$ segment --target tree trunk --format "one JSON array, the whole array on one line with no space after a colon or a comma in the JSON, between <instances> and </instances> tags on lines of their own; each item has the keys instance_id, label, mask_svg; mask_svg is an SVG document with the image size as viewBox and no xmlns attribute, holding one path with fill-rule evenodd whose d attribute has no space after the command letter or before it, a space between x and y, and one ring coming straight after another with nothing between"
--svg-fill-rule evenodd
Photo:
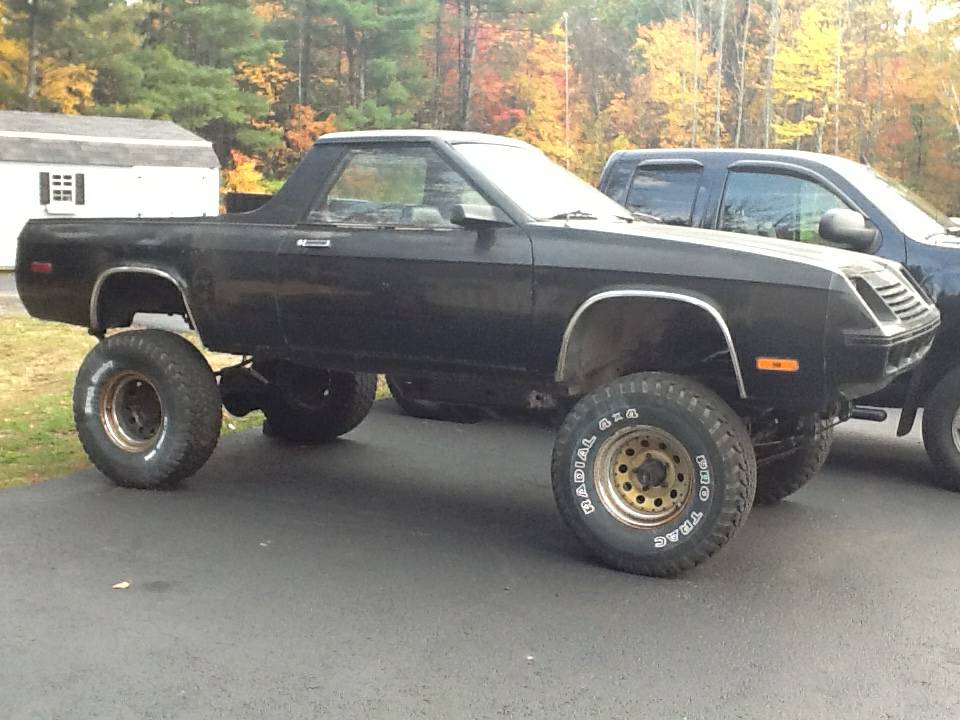
<instances>
[{"instance_id":1,"label":"tree trunk","mask_svg":"<svg viewBox=\"0 0 960 720\"><path fill-rule=\"evenodd\" d=\"M694 36L693 59L692 96L692 112L691 147L697 147L698 143L699 109L699 86L700 84L699 75L701 36L701 20L702 0L694 0Z\"/></svg>"},{"instance_id":2,"label":"tree trunk","mask_svg":"<svg viewBox=\"0 0 960 720\"><path fill-rule=\"evenodd\" d=\"M749 33L749 29L752 7L752 0L747 0L745 19L741 45L738 62L739 68L739 77L737 107L737 119L735 135L735 147L740 147L743 119L744 104L746 81L746 63Z\"/></svg>"},{"instance_id":3,"label":"tree trunk","mask_svg":"<svg viewBox=\"0 0 960 720\"><path fill-rule=\"evenodd\" d=\"M721 0L720 9L718 39L717 78L716 82L715 105L714 143L716 147L720 147L721 133L721 101L723 82L723 66L725 35L726 16L727 0Z\"/></svg>"},{"instance_id":4,"label":"tree trunk","mask_svg":"<svg viewBox=\"0 0 960 720\"><path fill-rule=\"evenodd\" d=\"M355 31L350 23L346 23L344 26L345 50L347 63L347 93L350 105L359 105L358 74L357 44Z\"/></svg>"},{"instance_id":5,"label":"tree trunk","mask_svg":"<svg viewBox=\"0 0 960 720\"><path fill-rule=\"evenodd\" d=\"M960 99L954 81L949 81L949 89L948 99L957 139L958 146L960 146ZM947 89L945 86L945 93Z\"/></svg>"},{"instance_id":6,"label":"tree trunk","mask_svg":"<svg viewBox=\"0 0 960 720\"><path fill-rule=\"evenodd\" d=\"M846 1L841 9L841 14L839 19L837 40L835 54L835 65L834 70L835 74L834 97L833 101L834 123L834 135L833 150L834 154L839 154L840 115L842 106L841 95L841 77L843 46L843 40L847 19L848 7Z\"/></svg>"},{"instance_id":7,"label":"tree trunk","mask_svg":"<svg viewBox=\"0 0 960 720\"><path fill-rule=\"evenodd\" d=\"M474 14L474 8L472 0L460 0L459 4L460 8L461 31L460 54L458 66L458 129L466 129L469 117L473 62L475 49L476 29Z\"/></svg>"},{"instance_id":8,"label":"tree trunk","mask_svg":"<svg viewBox=\"0 0 960 720\"><path fill-rule=\"evenodd\" d=\"M441 109L444 79L443 64L443 19L446 0L438 0L438 7L435 25L434 50L435 56L433 102L433 127L441 127Z\"/></svg>"},{"instance_id":9,"label":"tree trunk","mask_svg":"<svg viewBox=\"0 0 960 720\"><path fill-rule=\"evenodd\" d=\"M39 85L38 71L39 57L39 29L38 25L39 5L39 0L33 0L29 4L29 21L28 54L26 86L27 110L36 110Z\"/></svg>"},{"instance_id":10,"label":"tree trunk","mask_svg":"<svg viewBox=\"0 0 960 720\"><path fill-rule=\"evenodd\" d=\"M764 80L765 88L763 120L764 124L764 147L769 149L771 135L773 115L773 78L780 20L780 9L778 0L772 0L769 36L766 68Z\"/></svg>"}]
</instances>

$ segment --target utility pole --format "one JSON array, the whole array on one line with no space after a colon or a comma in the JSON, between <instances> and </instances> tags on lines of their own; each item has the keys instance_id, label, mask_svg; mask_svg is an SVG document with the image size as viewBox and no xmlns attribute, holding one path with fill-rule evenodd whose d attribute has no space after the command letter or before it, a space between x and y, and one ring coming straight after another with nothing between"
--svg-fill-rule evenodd
<instances>
[{"instance_id":1,"label":"utility pole","mask_svg":"<svg viewBox=\"0 0 960 720\"><path fill-rule=\"evenodd\" d=\"M38 75L39 49L38 30L39 0L28 0L29 10L29 20L26 87L27 105L27 110L35 110L37 105L37 98L39 90Z\"/></svg>"},{"instance_id":2,"label":"utility pole","mask_svg":"<svg viewBox=\"0 0 960 720\"><path fill-rule=\"evenodd\" d=\"M565 163L568 169L570 162L569 153L570 149L569 136L569 14L565 10L562 15L564 27L564 143L566 151Z\"/></svg>"}]
</instances>

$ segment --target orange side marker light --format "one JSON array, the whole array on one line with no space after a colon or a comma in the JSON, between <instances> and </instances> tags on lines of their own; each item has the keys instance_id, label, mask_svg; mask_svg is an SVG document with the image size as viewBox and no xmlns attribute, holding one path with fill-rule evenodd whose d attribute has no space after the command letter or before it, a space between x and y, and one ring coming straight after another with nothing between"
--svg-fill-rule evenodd
<instances>
[{"instance_id":1,"label":"orange side marker light","mask_svg":"<svg viewBox=\"0 0 960 720\"><path fill-rule=\"evenodd\" d=\"M762 371L783 372L799 372L799 361L795 359L791 358L757 357L756 364L757 369Z\"/></svg>"}]
</instances>

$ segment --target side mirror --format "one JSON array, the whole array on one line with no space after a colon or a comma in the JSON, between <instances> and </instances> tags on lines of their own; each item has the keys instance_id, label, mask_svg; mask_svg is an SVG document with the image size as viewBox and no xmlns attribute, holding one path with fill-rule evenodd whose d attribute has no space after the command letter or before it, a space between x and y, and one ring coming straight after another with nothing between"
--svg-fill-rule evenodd
<instances>
[{"instance_id":1,"label":"side mirror","mask_svg":"<svg viewBox=\"0 0 960 720\"><path fill-rule=\"evenodd\" d=\"M452 207L451 214L451 222L464 228L480 230L513 225L509 217L498 208L487 205L459 204Z\"/></svg>"},{"instance_id":2,"label":"side mirror","mask_svg":"<svg viewBox=\"0 0 960 720\"><path fill-rule=\"evenodd\" d=\"M857 251L870 251L874 249L878 236L878 231L874 228L867 227L866 220L862 214L856 211L844 208L836 208L828 211L821 217L818 229L820 237L831 242L845 245Z\"/></svg>"}]
</instances>

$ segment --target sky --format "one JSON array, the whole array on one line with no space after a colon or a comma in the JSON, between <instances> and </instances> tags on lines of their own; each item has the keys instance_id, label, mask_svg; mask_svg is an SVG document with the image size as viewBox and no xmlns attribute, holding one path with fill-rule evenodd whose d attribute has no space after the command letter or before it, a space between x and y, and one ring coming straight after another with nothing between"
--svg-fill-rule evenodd
<instances>
[{"instance_id":1,"label":"sky","mask_svg":"<svg viewBox=\"0 0 960 720\"><path fill-rule=\"evenodd\" d=\"M904 16L910 12L912 19L912 25L925 30L928 24L951 16L957 12L957 6L953 3L935 3L932 8L928 9L928 2L924 0L893 0L894 7Z\"/></svg>"}]
</instances>

